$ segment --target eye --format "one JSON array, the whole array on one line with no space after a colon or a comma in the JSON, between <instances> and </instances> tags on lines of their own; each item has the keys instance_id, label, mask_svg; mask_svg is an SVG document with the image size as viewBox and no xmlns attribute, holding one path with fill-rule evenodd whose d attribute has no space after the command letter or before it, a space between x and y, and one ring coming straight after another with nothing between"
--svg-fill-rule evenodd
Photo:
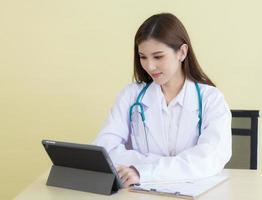
<instances>
[{"instance_id":1,"label":"eye","mask_svg":"<svg viewBox=\"0 0 262 200\"><path fill-rule=\"evenodd\" d=\"M144 56L140 56L140 59L146 59L146 57Z\"/></svg>"},{"instance_id":2,"label":"eye","mask_svg":"<svg viewBox=\"0 0 262 200\"><path fill-rule=\"evenodd\" d=\"M160 55L162 56L156 56L153 58L157 59L160 59L164 56Z\"/></svg>"}]
</instances>

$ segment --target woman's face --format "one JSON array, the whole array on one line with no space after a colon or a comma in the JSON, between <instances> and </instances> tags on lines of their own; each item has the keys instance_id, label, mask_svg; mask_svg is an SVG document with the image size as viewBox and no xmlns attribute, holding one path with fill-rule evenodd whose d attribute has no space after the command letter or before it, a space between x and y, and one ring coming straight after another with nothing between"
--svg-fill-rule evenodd
<instances>
[{"instance_id":1,"label":"woman's face","mask_svg":"<svg viewBox=\"0 0 262 200\"><path fill-rule=\"evenodd\" d=\"M185 57L186 53L182 50L175 51L171 48L165 44L154 39L149 39L142 42L138 45L138 51L140 58L140 62L143 68L152 78L154 82L160 85L167 85L180 79L184 77L181 67L182 66L181 62Z\"/></svg>"}]
</instances>

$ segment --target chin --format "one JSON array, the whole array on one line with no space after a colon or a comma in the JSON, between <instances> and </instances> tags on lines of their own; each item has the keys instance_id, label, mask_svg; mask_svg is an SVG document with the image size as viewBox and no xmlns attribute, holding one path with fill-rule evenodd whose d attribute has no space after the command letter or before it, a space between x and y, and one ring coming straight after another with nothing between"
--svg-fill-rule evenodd
<instances>
[{"instance_id":1,"label":"chin","mask_svg":"<svg viewBox=\"0 0 262 200\"><path fill-rule=\"evenodd\" d=\"M167 82L165 80L155 79L153 79L154 83L155 83L161 86L165 84Z\"/></svg>"}]
</instances>

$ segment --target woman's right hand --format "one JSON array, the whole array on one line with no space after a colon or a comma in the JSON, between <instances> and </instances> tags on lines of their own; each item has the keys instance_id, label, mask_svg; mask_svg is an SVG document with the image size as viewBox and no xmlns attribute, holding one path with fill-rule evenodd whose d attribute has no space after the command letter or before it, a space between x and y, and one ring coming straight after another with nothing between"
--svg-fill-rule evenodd
<instances>
[{"instance_id":1,"label":"woman's right hand","mask_svg":"<svg viewBox=\"0 0 262 200\"><path fill-rule=\"evenodd\" d=\"M130 186L130 185L137 184L139 183L140 177L138 171L132 166L129 167L125 166L119 166L118 168L117 166L117 171L120 178L123 184L123 187L126 188Z\"/></svg>"}]
</instances>

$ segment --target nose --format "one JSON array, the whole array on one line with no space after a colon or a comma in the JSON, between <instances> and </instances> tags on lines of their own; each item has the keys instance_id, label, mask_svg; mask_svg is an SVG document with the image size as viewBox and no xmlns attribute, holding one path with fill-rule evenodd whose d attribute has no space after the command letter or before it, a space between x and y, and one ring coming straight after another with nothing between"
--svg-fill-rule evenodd
<instances>
[{"instance_id":1,"label":"nose","mask_svg":"<svg viewBox=\"0 0 262 200\"><path fill-rule=\"evenodd\" d=\"M156 69L156 65L155 62L149 59L144 63L145 68L149 71L154 71Z\"/></svg>"}]
</instances>

